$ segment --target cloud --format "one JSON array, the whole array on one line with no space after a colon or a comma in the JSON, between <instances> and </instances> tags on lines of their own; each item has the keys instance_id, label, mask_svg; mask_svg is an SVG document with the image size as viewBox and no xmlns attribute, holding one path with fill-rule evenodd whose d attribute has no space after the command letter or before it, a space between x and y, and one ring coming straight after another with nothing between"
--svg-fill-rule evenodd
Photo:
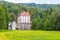
<instances>
[{"instance_id":1,"label":"cloud","mask_svg":"<svg viewBox=\"0 0 60 40\"><path fill-rule=\"evenodd\" d=\"M31 1L29 0L5 0L5 1L17 3L31 3Z\"/></svg>"},{"instance_id":2,"label":"cloud","mask_svg":"<svg viewBox=\"0 0 60 40\"><path fill-rule=\"evenodd\" d=\"M60 0L5 0L5 1L17 3L32 3L43 4L60 4Z\"/></svg>"}]
</instances>

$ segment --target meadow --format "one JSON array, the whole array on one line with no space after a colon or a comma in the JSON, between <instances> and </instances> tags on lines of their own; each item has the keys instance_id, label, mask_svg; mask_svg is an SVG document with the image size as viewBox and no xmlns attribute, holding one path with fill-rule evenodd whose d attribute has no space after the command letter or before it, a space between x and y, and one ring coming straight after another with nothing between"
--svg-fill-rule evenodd
<instances>
[{"instance_id":1,"label":"meadow","mask_svg":"<svg viewBox=\"0 0 60 40\"><path fill-rule=\"evenodd\" d=\"M36 30L16 30L12 31L6 31L0 32L0 40L60 40L60 31L48 31Z\"/></svg>"}]
</instances>

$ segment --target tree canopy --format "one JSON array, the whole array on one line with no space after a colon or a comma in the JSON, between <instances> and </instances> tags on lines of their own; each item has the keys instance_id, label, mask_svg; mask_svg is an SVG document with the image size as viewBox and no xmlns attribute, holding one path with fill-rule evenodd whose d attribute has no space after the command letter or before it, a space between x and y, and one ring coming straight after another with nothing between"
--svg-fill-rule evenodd
<instances>
[{"instance_id":1,"label":"tree canopy","mask_svg":"<svg viewBox=\"0 0 60 40\"><path fill-rule=\"evenodd\" d=\"M6 29L7 27L8 22L12 20L18 21L17 20L17 18L18 14L22 12L23 11L29 11L31 16L31 20L32 24L31 22L31 28L34 30L60 30L60 5L56 5L58 6L56 8L52 7L48 8L42 10L41 8L37 7L31 7L24 5L22 6L21 4L17 4L5 2L5 5L4 2L0 2L0 6L1 4L0 9L0 29ZM40 6L40 5L39 4L39 6ZM7 20L9 21L6 21Z\"/></svg>"}]
</instances>

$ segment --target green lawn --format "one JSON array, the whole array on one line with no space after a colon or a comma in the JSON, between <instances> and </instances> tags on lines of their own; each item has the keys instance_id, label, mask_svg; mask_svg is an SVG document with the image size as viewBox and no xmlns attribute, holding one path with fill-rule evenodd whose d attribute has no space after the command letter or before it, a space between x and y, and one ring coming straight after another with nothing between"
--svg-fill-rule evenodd
<instances>
[{"instance_id":1,"label":"green lawn","mask_svg":"<svg viewBox=\"0 0 60 40\"><path fill-rule=\"evenodd\" d=\"M9 31L5 32L0 32L0 40L60 40L60 32L58 31L39 31L27 30L17 30L13 31Z\"/></svg>"}]
</instances>

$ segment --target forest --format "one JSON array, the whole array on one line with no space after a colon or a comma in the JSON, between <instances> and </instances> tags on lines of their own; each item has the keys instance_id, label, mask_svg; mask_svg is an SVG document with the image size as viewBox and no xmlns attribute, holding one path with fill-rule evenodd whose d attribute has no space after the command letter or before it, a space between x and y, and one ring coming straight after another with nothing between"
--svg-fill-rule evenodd
<instances>
[{"instance_id":1,"label":"forest","mask_svg":"<svg viewBox=\"0 0 60 40\"><path fill-rule=\"evenodd\" d=\"M22 11L29 11L31 16L31 22L33 22L31 23L31 28L32 28L32 30L54 30L54 31L57 30L57 31L60 31L60 5L59 4L48 4L48 5L47 4L34 4L35 3L23 4L23 3L10 3L10 2L6 2L6 1L0 1L0 29L4 29L7 30L8 27L8 22L14 20L17 21L17 17L19 13L21 13ZM45 5L45 6L42 6L42 5ZM33 5L32 5L33 4ZM47 5L47 6L46 5ZM42 6L42 7L41 6Z\"/></svg>"}]
</instances>

